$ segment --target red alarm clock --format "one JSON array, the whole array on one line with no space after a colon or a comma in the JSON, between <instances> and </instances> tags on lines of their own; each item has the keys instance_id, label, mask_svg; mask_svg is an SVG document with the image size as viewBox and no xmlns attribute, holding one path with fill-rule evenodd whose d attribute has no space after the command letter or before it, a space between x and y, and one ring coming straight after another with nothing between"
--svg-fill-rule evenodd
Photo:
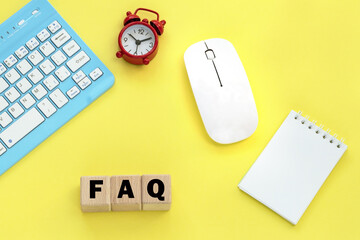
<instances>
[{"instance_id":1,"label":"red alarm clock","mask_svg":"<svg viewBox=\"0 0 360 240\"><path fill-rule=\"evenodd\" d=\"M138 65L144 64L147 65L155 56L158 50L158 37L163 33L166 22L165 20L159 21L159 14L153 10L142 8L138 8L133 15L130 11L126 12L127 16L124 21L124 27L121 31L118 38L118 42L120 49L115 55L119 58L123 57L123 58L130 63ZM141 10L150 12L157 15L157 20L153 20L149 23L148 19L141 20L137 13L137 12Z\"/></svg>"}]
</instances>

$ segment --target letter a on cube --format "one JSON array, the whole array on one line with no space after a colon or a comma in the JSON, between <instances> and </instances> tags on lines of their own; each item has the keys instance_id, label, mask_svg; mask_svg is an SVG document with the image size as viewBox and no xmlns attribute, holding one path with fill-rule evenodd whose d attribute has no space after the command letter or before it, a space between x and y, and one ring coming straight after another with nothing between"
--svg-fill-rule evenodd
<instances>
[{"instance_id":1,"label":"letter a on cube","mask_svg":"<svg viewBox=\"0 0 360 240\"><path fill-rule=\"evenodd\" d=\"M122 175L120 176L112 176L110 181L111 183L111 201L112 211L141 211L141 175Z\"/></svg>"}]
</instances>

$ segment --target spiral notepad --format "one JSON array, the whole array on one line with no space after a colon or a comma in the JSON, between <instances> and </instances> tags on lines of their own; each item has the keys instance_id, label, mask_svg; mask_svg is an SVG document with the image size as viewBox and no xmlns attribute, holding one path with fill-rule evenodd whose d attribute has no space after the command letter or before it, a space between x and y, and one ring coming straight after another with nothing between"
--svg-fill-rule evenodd
<instances>
[{"instance_id":1,"label":"spiral notepad","mask_svg":"<svg viewBox=\"0 0 360 240\"><path fill-rule=\"evenodd\" d=\"M291 111L288 116L250 169L243 178L239 184L239 188L265 205L293 224L297 223L316 194L334 167L347 149L346 145L328 132L294 111Z\"/></svg>"}]
</instances>

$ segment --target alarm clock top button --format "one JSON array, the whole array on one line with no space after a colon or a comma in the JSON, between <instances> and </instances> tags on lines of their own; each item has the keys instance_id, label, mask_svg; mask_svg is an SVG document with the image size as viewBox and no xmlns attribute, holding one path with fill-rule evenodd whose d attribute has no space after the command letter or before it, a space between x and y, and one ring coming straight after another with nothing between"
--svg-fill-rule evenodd
<instances>
[{"instance_id":1,"label":"alarm clock top button","mask_svg":"<svg viewBox=\"0 0 360 240\"><path fill-rule=\"evenodd\" d=\"M166 21L164 20L161 21L153 20L150 23L150 25L154 28L158 35L162 35L164 31L164 26L166 23Z\"/></svg>"}]
</instances>

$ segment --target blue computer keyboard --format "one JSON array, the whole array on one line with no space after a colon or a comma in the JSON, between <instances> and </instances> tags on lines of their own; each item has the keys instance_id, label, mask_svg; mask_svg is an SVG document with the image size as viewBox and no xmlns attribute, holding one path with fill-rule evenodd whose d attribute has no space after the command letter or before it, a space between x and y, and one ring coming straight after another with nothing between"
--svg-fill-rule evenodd
<instances>
[{"instance_id":1,"label":"blue computer keyboard","mask_svg":"<svg viewBox=\"0 0 360 240\"><path fill-rule=\"evenodd\" d=\"M47 0L33 0L6 21L0 25L0 174L3 173L63 125L112 86L114 82L114 76L86 45L50 4Z\"/></svg>"}]
</instances>

